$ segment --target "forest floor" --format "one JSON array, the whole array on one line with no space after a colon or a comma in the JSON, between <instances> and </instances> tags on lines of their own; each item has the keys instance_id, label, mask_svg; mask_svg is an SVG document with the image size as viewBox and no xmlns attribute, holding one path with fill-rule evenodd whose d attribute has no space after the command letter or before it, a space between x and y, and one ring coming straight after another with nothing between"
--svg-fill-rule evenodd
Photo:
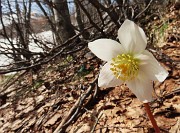
<instances>
[{"instance_id":1,"label":"forest floor","mask_svg":"<svg viewBox=\"0 0 180 133\"><path fill-rule=\"evenodd\" d=\"M97 88L97 76L102 62L89 52L88 48L84 48L84 49L75 54L73 54L63 58L58 58L41 67L41 69L37 70L23 71L16 74L13 77L9 76L8 80L2 84L0 89L1 93L0 98L0 133L9 133L13 132L20 133L26 133L30 132L41 133L50 133L60 128L62 132L63 132L72 133L144 133L152 133L154 132L151 124L144 110L143 105L126 86L121 86L113 88ZM179 57L180 55L180 45L179 41L180 37L180 30L179 11L171 7L170 12L166 14L160 19L153 18L152 21L146 24L144 29L152 34L148 34L149 42L153 39L155 40L153 45L149 43L147 48L168 71L169 75L163 83L156 82L154 83L155 93L155 100L150 103L152 111L159 126L162 132L169 133L176 133L180 132L180 86L180 77L179 79L180 71Z\"/></svg>"}]
</instances>

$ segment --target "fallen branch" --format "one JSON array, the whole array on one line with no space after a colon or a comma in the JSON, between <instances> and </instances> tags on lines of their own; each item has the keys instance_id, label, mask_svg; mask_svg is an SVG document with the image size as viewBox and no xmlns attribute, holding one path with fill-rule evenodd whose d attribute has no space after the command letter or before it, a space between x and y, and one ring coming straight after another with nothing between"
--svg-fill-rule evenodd
<instances>
[{"instance_id":1,"label":"fallen branch","mask_svg":"<svg viewBox=\"0 0 180 133\"><path fill-rule=\"evenodd\" d=\"M16 83L14 82L16 82L20 79L25 75L27 71L23 71L22 73L17 73L14 75L12 76L14 77L12 77L5 82L2 86L2 87L3 88L0 92L2 95L4 92L5 91L14 84ZM5 93L6 95L17 89L16 87L15 89L14 89L9 92L7 92Z\"/></svg>"},{"instance_id":2,"label":"fallen branch","mask_svg":"<svg viewBox=\"0 0 180 133\"><path fill-rule=\"evenodd\" d=\"M97 77L96 77L87 90L84 94L80 97L79 98L74 105L70 110L68 113L68 114L61 122L58 126L53 133L64 133L66 129L68 126L78 114L83 105L84 102L88 96L89 96L93 89L95 84L97 81Z\"/></svg>"},{"instance_id":3,"label":"fallen branch","mask_svg":"<svg viewBox=\"0 0 180 133\"><path fill-rule=\"evenodd\" d=\"M90 133L94 133L94 132L99 121L103 114L102 112L98 118L96 118L96 121Z\"/></svg>"},{"instance_id":4,"label":"fallen branch","mask_svg":"<svg viewBox=\"0 0 180 133\"><path fill-rule=\"evenodd\" d=\"M5 68L4 70L2 69L0 70L0 74L4 74L12 72L15 72L23 70L27 70L35 67L40 66L49 62L58 56L62 54L63 54L64 51L69 48L69 46L67 47L62 48L59 52L58 52L52 56L48 58L48 55L46 58L48 59L41 60L43 59L41 59L37 61L32 65L23 67L16 68L7 70ZM78 48L73 50L73 52L76 52L80 50L86 46L81 43L86 43L84 42L80 43L82 44L81 47ZM69 53L71 53L70 51Z\"/></svg>"}]
</instances>

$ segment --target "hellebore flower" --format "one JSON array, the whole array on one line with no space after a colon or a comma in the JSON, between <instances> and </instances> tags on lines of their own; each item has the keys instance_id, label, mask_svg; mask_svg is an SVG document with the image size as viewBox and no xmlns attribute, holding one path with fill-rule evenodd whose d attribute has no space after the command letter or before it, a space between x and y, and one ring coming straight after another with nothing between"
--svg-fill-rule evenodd
<instances>
[{"instance_id":1,"label":"hellebore flower","mask_svg":"<svg viewBox=\"0 0 180 133\"><path fill-rule=\"evenodd\" d=\"M98 82L98 87L113 87L118 86L122 84L126 84L131 91L136 95L139 100L145 103L152 101L152 96L153 88L152 81L159 81L161 82L165 80L168 75L168 73L158 62L151 53L145 50L147 44L147 40L144 31L133 22L129 20L125 20L118 31L118 36L120 43L116 41L109 39L99 39L89 43L88 46L91 51L99 58L107 62L102 68L99 75Z\"/></svg>"}]
</instances>

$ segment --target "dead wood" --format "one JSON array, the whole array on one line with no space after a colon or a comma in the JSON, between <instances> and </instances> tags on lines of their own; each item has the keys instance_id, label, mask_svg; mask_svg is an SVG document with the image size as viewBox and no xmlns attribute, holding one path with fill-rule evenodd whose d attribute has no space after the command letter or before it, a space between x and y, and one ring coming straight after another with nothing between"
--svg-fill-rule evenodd
<instances>
[{"instance_id":1,"label":"dead wood","mask_svg":"<svg viewBox=\"0 0 180 133\"><path fill-rule=\"evenodd\" d=\"M68 113L68 114L61 122L58 126L53 133L64 133L67 127L70 123L69 120L72 121L79 112L83 105L83 104L88 96L89 96L93 89L95 84L96 84L97 80L97 76L92 83L90 85L86 92L79 97L79 98L74 105L70 110Z\"/></svg>"}]
</instances>

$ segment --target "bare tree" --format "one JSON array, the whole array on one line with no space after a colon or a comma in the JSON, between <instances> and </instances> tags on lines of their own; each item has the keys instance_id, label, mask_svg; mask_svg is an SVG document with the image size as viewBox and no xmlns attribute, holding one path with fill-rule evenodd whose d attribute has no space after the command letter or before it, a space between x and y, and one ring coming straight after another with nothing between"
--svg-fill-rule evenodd
<instances>
[{"instance_id":1,"label":"bare tree","mask_svg":"<svg viewBox=\"0 0 180 133\"><path fill-rule=\"evenodd\" d=\"M119 16L118 15L112 7L109 8L112 10L110 10L104 6L99 2L97 1L99 0L90 0L89 2L98 9L100 9L107 13L110 17L111 19L116 25L117 26L119 27L120 25L118 22Z\"/></svg>"},{"instance_id":2,"label":"bare tree","mask_svg":"<svg viewBox=\"0 0 180 133\"><path fill-rule=\"evenodd\" d=\"M0 1L0 19L2 16L2 11L1 0Z\"/></svg>"},{"instance_id":3,"label":"bare tree","mask_svg":"<svg viewBox=\"0 0 180 133\"><path fill-rule=\"evenodd\" d=\"M14 61L8 65L8 70L4 67L7 70L2 70L0 65L0 73L4 73L23 70L33 68L45 63L46 63L54 58L58 55L62 54L65 55L71 53L80 49L82 44L85 46L89 40L93 40L98 38L107 37L115 38L117 29L126 18L128 18L137 21L139 20L148 21L143 19L149 5L151 5L151 1L147 5L141 0L136 0L132 3L131 1L127 0L73 0L69 1L65 0L34 0L36 1L28 0L30 1L24 0L20 1L16 0L12 1L16 5L16 9L12 11L11 7L10 0L2 1L8 3L7 6L9 8L9 12L6 14L1 14L10 17L11 24L7 26L3 20L0 16L0 21L2 25L2 28L0 32L0 36L8 41L4 42L0 42L4 45L0 45L0 54L12 59ZM31 2L36 2L36 3L44 14L43 19L47 22L46 25L47 26L45 30L51 30L55 37L53 42L44 40L38 38L38 35L36 35L38 29L35 31L36 26L33 19L31 19ZM30 43L34 44L43 50L43 52L32 52L30 49ZM74 2L75 11L73 11L68 9L68 2ZM70 18L76 18L77 25L72 25ZM84 39L79 43L75 40L81 35ZM75 33L75 30L79 31L79 33ZM70 12L74 16L70 16ZM145 4L146 8L143 8Z\"/></svg>"},{"instance_id":4,"label":"bare tree","mask_svg":"<svg viewBox=\"0 0 180 133\"><path fill-rule=\"evenodd\" d=\"M61 41L62 43L66 41L70 38L74 36L75 34L74 28L73 27L71 23L69 9L68 10L67 0L52 0L53 4L53 8L54 18L56 25L56 30L58 31L56 31L59 35L61 40L57 40L57 41Z\"/></svg>"},{"instance_id":5,"label":"bare tree","mask_svg":"<svg viewBox=\"0 0 180 133\"><path fill-rule=\"evenodd\" d=\"M81 32L84 30L84 23L83 23L81 15L82 15L81 10L77 2L75 2L76 10L76 18L79 29ZM85 31L82 35L84 39L88 39L89 37L89 32L87 31Z\"/></svg>"}]
</instances>

